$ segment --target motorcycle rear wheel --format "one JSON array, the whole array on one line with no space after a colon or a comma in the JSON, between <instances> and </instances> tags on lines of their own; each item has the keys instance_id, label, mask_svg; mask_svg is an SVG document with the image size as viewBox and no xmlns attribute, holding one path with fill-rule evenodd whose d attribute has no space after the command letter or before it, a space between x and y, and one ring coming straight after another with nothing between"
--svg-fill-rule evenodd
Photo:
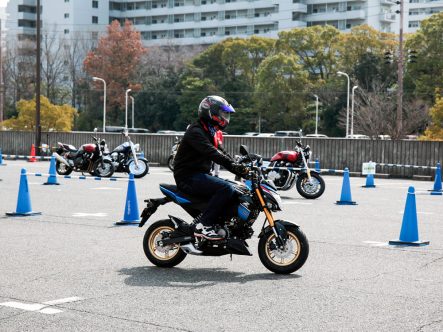
<instances>
[{"instance_id":1,"label":"motorcycle rear wheel","mask_svg":"<svg viewBox=\"0 0 443 332\"><path fill-rule=\"evenodd\" d=\"M168 159L167 163L168 167L171 171L174 171L174 157L171 155Z\"/></svg>"},{"instance_id":2,"label":"motorcycle rear wheel","mask_svg":"<svg viewBox=\"0 0 443 332\"><path fill-rule=\"evenodd\" d=\"M308 177L306 173L303 173L298 176L296 183L296 187L299 194L303 197L307 199L315 199L319 197L324 193L325 189L325 183L322 177L317 173L311 172L311 178L312 183L309 183Z\"/></svg>"},{"instance_id":3,"label":"motorcycle rear wheel","mask_svg":"<svg viewBox=\"0 0 443 332\"><path fill-rule=\"evenodd\" d=\"M157 242L161 240L164 232L171 232L175 229L173 223L169 219L165 219L154 222L147 230L144 236L143 243L143 247L145 255L151 263L159 267L171 268L177 265L183 261L187 254L181 249L179 245L158 246ZM173 254L169 254L171 250Z\"/></svg>"},{"instance_id":4,"label":"motorcycle rear wheel","mask_svg":"<svg viewBox=\"0 0 443 332\"><path fill-rule=\"evenodd\" d=\"M137 178L141 178L145 176L148 172L149 171L149 167L148 163L144 160L140 160L139 158L138 163L138 168L135 164L135 161L133 160L130 161L127 167L128 173L130 173L134 174L134 177Z\"/></svg>"},{"instance_id":5,"label":"motorcycle rear wheel","mask_svg":"<svg viewBox=\"0 0 443 332\"><path fill-rule=\"evenodd\" d=\"M111 161L106 159L103 162L104 167L102 167L102 161L98 160L94 163L93 167L93 171L96 176L101 177L110 177L113 175L114 171L114 167Z\"/></svg>"},{"instance_id":6,"label":"motorcycle rear wheel","mask_svg":"<svg viewBox=\"0 0 443 332\"><path fill-rule=\"evenodd\" d=\"M67 175L71 174L73 170L72 168L67 166L63 163L59 161L56 161L56 172L60 175Z\"/></svg>"},{"instance_id":7,"label":"motorcycle rear wheel","mask_svg":"<svg viewBox=\"0 0 443 332\"><path fill-rule=\"evenodd\" d=\"M289 274L296 271L302 267L308 258L309 252L309 243L304 233L300 229L300 228L294 225L285 226L288 238L283 250L278 249L276 243L276 235L272 232L267 232L259 239L258 250L259 257L263 265L269 270L278 274Z\"/></svg>"}]
</instances>

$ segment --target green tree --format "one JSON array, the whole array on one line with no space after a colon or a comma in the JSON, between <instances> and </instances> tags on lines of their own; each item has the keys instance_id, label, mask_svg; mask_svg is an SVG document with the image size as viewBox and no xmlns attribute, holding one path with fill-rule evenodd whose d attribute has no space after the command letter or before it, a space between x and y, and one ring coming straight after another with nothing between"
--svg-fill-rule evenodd
<instances>
[{"instance_id":1,"label":"green tree","mask_svg":"<svg viewBox=\"0 0 443 332\"><path fill-rule=\"evenodd\" d=\"M59 131L71 131L74 122L74 118L77 114L75 109L68 105L54 105L45 97L41 95L41 125L42 131L48 131L52 130ZM16 130L20 130L31 131L35 130L36 106L35 98L31 100L20 100L17 104L18 116L4 121L3 121L2 126Z\"/></svg>"},{"instance_id":2,"label":"green tree","mask_svg":"<svg viewBox=\"0 0 443 332\"><path fill-rule=\"evenodd\" d=\"M440 141L443 140L443 97L437 89L436 98L435 96L436 101L433 107L430 109L431 123L425 131L423 136L420 137L421 140L436 140Z\"/></svg>"},{"instance_id":3,"label":"green tree","mask_svg":"<svg viewBox=\"0 0 443 332\"><path fill-rule=\"evenodd\" d=\"M272 131L280 129L284 129L297 130L302 127L306 118L305 105L304 106L305 94L309 89L308 74L298 62L298 57L294 55L288 55L281 53L267 57L260 66L257 77L256 91L257 111L264 122L263 126L265 131Z\"/></svg>"},{"instance_id":4,"label":"green tree","mask_svg":"<svg viewBox=\"0 0 443 332\"><path fill-rule=\"evenodd\" d=\"M417 63L407 63L405 82L405 89L414 91L415 95L428 100L433 100L434 96L434 92L436 88L443 89L443 44L442 40L443 32L443 11L429 17L421 22L421 25L417 32L410 37L406 42L406 50L413 50L417 52Z\"/></svg>"},{"instance_id":5,"label":"green tree","mask_svg":"<svg viewBox=\"0 0 443 332\"><path fill-rule=\"evenodd\" d=\"M279 38L276 44L277 48L281 51L293 53L298 56L298 60L306 71L308 71L313 81L320 79L324 80L328 79L331 74L335 74L338 60L337 55L340 50L339 48L342 36L339 30L329 25L322 26L318 25L306 28L297 28L287 31L283 31L279 33Z\"/></svg>"}]
</instances>

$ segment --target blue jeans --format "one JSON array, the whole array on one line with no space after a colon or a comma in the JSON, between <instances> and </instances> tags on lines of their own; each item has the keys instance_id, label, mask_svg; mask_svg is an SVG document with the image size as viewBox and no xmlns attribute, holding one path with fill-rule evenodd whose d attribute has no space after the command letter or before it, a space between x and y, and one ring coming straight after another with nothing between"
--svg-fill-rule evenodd
<instances>
[{"instance_id":1,"label":"blue jeans","mask_svg":"<svg viewBox=\"0 0 443 332\"><path fill-rule=\"evenodd\" d=\"M226 211L231 205L235 196L235 190L232 185L228 182L210 175L202 173L197 173L189 176L188 178L176 179L177 185L179 190L190 195L197 196L208 199L209 201L206 209L201 216L200 221L203 225L208 226L215 224L218 218L222 215L226 215Z\"/></svg>"}]
</instances>

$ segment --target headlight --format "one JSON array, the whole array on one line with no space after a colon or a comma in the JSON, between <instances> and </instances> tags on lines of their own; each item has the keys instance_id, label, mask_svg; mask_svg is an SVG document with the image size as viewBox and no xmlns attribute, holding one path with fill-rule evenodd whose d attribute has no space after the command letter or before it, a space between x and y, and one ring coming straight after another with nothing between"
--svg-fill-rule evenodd
<instances>
[{"instance_id":1,"label":"headlight","mask_svg":"<svg viewBox=\"0 0 443 332\"><path fill-rule=\"evenodd\" d=\"M134 148L136 152L139 152L140 151L140 147L139 143L138 143L134 145Z\"/></svg>"}]
</instances>

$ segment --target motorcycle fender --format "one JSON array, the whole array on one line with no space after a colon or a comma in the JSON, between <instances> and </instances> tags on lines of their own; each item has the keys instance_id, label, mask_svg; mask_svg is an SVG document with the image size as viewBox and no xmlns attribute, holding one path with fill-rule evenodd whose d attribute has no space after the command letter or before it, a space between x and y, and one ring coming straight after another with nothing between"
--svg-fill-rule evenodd
<instances>
[{"instance_id":1,"label":"motorcycle fender","mask_svg":"<svg viewBox=\"0 0 443 332\"><path fill-rule=\"evenodd\" d=\"M167 197L163 197L165 198L155 199L149 199L144 201L148 204L147 205L144 209L141 214L141 220L139 224L139 227L143 227L144 225L148 220L157 210L159 206L171 202L171 199Z\"/></svg>"},{"instance_id":2,"label":"motorcycle fender","mask_svg":"<svg viewBox=\"0 0 443 332\"><path fill-rule=\"evenodd\" d=\"M286 230L285 226L296 226L298 229L300 226L290 221L282 220L277 220L275 221L275 225L277 232L277 233L281 234L286 232ZM258 236L258 238L260 238L264 235L270 232L273 232L271 227L269 226L265 228L264 228Z\"/></svg>"}]
</instances>

